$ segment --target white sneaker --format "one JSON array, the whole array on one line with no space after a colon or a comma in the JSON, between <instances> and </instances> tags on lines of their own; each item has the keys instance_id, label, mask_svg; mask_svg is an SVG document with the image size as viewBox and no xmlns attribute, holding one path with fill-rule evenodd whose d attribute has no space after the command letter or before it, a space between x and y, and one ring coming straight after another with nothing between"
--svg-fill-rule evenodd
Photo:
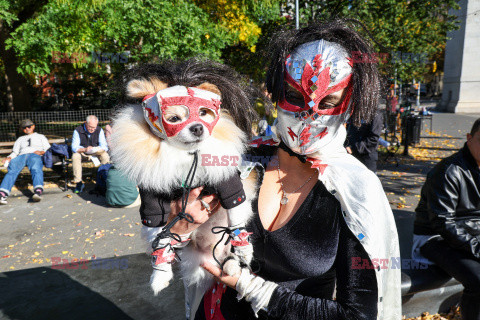
<instances>
[{"instance_id":1,"label":"white sneaker","mask_svg":"<svg viewBox=\"0 0 480 320\"><path fill-rule=\"evenodd\" d=\"M0 205L4 205L8 204L7 199L7 197L5 196L0 196Z\"/></svg>"},{"instance_id":2,"label":"white sneaker","mask_svg":"<svg viewBox=\"0 0 480 320\"><path fill-rule=\"evenodd\" d=\"M43 190L41 188L37 188L34 192L33 197L32 195L32 199L34 202L38 202L42 200L42 196Z\"/></svg>"}]
</instances>

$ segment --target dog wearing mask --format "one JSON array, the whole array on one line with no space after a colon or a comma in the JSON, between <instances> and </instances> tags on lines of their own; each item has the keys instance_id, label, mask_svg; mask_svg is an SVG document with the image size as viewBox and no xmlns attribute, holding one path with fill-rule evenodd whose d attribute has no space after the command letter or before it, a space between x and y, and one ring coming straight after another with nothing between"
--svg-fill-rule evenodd
<instances>
[{"instance_id":1,"label":"dog wearing mask","mask_svg":"<svg viewBox=\"0 0 480 320\"><path fill-rule=\"evenodd\" d=\"M173 276L171 264L178 252L180 259L180 270L186 287L191 286L204 291L213 284L213 277L199 265L205 261L220 262L225 272L230 275L239 275L243 264L249 264L254 253L244 226L252 215L251 201L256 196L257 178L254 169L245 167L241 173L239 168L255 115L250 106L247 93L242 89L240 79L231 69L219 64L192 59L184 62L169 62L158 65L144 65L128 70L121 80L125 105L114 115L111 153L114 164L142 189L154 192L166 203L185 197L185 189L203 186L219 196L221 207L210 219L190 234L182 235L173 235L162 227L143 226L142 234L149 244L153 243L151 287L156 294L168 286ZM223 227L230 240L226 242L221 233L212 233L213 227Z\"/></svg>"}]
</instances>

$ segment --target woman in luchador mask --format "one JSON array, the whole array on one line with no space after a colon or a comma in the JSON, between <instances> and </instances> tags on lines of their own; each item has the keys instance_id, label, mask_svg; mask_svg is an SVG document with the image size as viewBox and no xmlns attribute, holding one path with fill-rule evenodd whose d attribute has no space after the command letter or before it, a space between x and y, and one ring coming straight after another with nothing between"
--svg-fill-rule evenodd
<instances>
[{"instance_id":1,"label":"woman in luchador mask","mask_svg":"<svg viewBox=\"0 0 480 320\"><path fill-rule=\"evenodd\" d=\"M327 23L314 24L302 29L278 32L272 40L270 65L266 81L267 87L277 105L278 117L273 136L259 138L252 141L254 147L251 152L263 161L258 197L254 204L255 215L247 227L254 249L254 262L237 277L224 276L216 265L207 264L203 267L216 276L220 284L208 290L196 312L195 319L327 319L377 319L396 320L401 318L400 270L391 267L392 260L399 257L398 237L391 210L378 178L343 148L346 135L344 124L349 117L358 127L362 121L371 121L378 104L380 80L377 68L371 59L367 61L351 58L361 56L371 57L372 48L360 35L340 20Z\"/></svg>"}]
</instances>

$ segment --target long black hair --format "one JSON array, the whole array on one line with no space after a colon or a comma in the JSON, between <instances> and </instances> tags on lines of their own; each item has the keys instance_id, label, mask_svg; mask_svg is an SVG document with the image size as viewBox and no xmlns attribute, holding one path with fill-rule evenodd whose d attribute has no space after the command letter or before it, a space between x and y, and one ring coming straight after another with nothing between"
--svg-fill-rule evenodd
<instances>
[{"instance_id":1,"label":"long black hair","mask_svg":"<svg viewBox=\"0 0 480 320\"><path fill-rule=\"evenodd\" d=\"M120 104L131 103L139 103L142 99L133 99L127 95L127 86L130 81L136 79L146 79L155 78L171 86L180 85L188 87L194 87L206 82L214 85L219 89L222 99L222 108L228 111L237 126L241 129L250 137L252 133L252 125L257 119L257 115L254 110L252 104L247 81L241 78L241 76L231 68L225 65L216 62L198 58L193 58L183 61L166 60L158 64L142 64L125 71L119 78L117 83L121 92L120 99Z\"/></svg>"},{"instance_id":2,"label":"long black hair","mask_svg":"<svg viewBox=\"0 0 480 320\"><path fill-rule=\"evenodd\" d=\"M297 47L302 44L322 39L339 44L349 53L360 52L369 56L374 52L370 44L359 34L347 25L348 21L337 19L331 21L322 23L318 22L313 23L303 29L283 30L275 33L271 40L267 54L270 55L270 64L267 74L266 83L267 89L272 95L272 102L278 102L284 98L284 83L285 61L288 55ZM351 97L353 110L351 120L354 125L360 126L362 120L369 122L372 120L378 106L380 94L381 78L376 63L353 63L353 92Z\"/></svg>"}]
</instances>

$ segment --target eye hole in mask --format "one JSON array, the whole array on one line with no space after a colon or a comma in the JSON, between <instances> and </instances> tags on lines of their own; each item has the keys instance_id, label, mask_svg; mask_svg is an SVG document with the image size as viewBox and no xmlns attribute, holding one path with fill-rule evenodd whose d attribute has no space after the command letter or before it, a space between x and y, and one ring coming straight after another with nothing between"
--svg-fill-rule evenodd
<instances>
[{"instance_id":1,"label":"eye hole in mask","mask_svg":"<svg viewBox=\"0 0 480 320\"><path fill-rule=\"evenodd\" d=\"M319 104L318 109L323 110L331 109L337 107L343 101L345 89L342 89L330 94L322 99ZM305 105L305 101L303 95L296 89L288 83L284 81L285 93L285 100L289 103L303 108Z\"/></svg>"},{"instance_id":2,"label":"eye hole in mask","mask_svg":"<svg viewBox=\"0 0 480 320\"><path fill-rule=\"evenodd\" d=\"M199 110L199 117L204 121L208 123L211 123L216 119L217 115L213 110L206 107L200 107Z\"/></svg>"},{"instance_id":3,"label":"eye hole in mask","mask_svg":"<svg viewBox=\"0 0 480 320\"><path fill-rule=\"evenodd\" d=\"M188 119L189 115L189 111L187 107L182 105L178 105L174 106L169 106L164 112L164 113L163 117L166 123L173 124L178 124L182 123Z\"/></svg>"}]
</instances>

